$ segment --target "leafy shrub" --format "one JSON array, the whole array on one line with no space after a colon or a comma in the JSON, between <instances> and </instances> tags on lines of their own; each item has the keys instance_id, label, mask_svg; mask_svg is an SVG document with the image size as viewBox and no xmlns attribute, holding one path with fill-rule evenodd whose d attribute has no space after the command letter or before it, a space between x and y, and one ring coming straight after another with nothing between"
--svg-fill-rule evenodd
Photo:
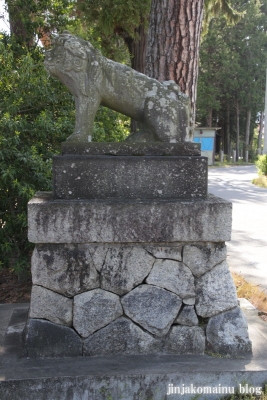
<instances>
[{"instance_id":1,"label":"leafy shrub","mask_svg":"<svg viewBox=\"0 0 267 400\"><path fill-rule=\"evenodd\" d=\"M50 78L43 65L43 55L40 49L31 50L31 53L25 51L16 57L10 45L0 40L0 90L1 94L0 103L0 256L0 267L12 267L17 273L28 267L32 246L27 240L27 203L37 190L51 190L51 158L53 154L59 152L61 142L72 133L74 118L74 108L72 96L64 89L60 83Z\"/></svg>"},{"instance_id":2,"label":"leafy shrub","mask_svg":"<svg viewBox=\"0 0 267 400\"><path fill-rule=\"evenodd\" d=\"M1 94L0 103L0 268L11 267L16 273L25 272L29 266L29 261L33 246L27 239L27 203L37 191L44 191L51 190L52 172L52 156L60 151L60 144L73 132L75 116L75 108L73 98L63 84L49 76L43 65L43 54L39 47L28 52L21 47L19 54L5 37L0 38L0 90ZM129 118L100 106L96 119L93 141L122 141L128 134Z\"/></svg>"},{"instance_id":3,"label":"leafy shrub","mask_svg":"<svg viewBox=\"0 0 267 400\"><path fill-rule=\"evenodd\" d=\"M258 170L259 175L263 175L267 176L267 155L260 155L259 154L258 159L255 163Z\"/></svg>"}]
</instances>

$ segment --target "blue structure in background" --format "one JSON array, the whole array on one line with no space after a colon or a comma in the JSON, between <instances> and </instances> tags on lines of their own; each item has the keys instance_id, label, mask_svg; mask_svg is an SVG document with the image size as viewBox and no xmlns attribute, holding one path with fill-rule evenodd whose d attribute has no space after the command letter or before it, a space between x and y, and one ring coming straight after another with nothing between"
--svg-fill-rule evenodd
<instances>
[{"instance_id":1,"label":"blue structure in background","mask_svg":"<svg viewBox=\"0 0 267 400\"><path fill-rule=\"evenodd\" d=\"M194 133L194 140L192 140L196 143L200 143L201 145L201 155L207 157L208 157L208 165L213 165L214 161L215 151L215 142L216 130L221 128L215 127L196 127Z\"/></svg>"}]
</instances>

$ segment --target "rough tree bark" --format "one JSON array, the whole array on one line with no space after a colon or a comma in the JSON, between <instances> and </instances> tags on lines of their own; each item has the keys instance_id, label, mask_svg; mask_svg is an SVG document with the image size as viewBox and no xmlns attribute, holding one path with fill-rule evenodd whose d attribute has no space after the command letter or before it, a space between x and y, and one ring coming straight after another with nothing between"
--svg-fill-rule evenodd
<instances>
[{"instance_id":1,"label":"rough tree bark","mask_svg":"<svg viewBox=\"0 0 267 400\"><path fill-rule=\"evenodd\" d=\"M248 150L249 146L250 132L251 116L251 111L249 108L247 111L246 123L245 140L245 150Z\"/></svg>"},{"instance_id":2,"label":"rough tree bark","mask_svg":"<svg viewBox=\"0 0 267 400\"><path fill-rule=\"evenodd\" d=\"M144 25L140 25L139 27L135 29L135 33L139 36L139 40L135 40L131 37L125 37L124 39L127 46L129 50L131 57L131 67L137 71L145 74L146 57L147 47L147 41L148 35ZM136 120L131 119L131 133L137 132L138 128L138 124Z\"/></svg>"},{"instance_id":3,"label":"rough tree bark","mask_svg":"<svg viewBox=\"0 0 267 400\"><path fill-rule=\"evenodd\" d=\"M262 137L263 127L264 117L264 113L265 112L261 111L260 118L259 132L258 139L258 149L261 149L262 143Z\"/></svg>"},{"instance_id":4,"label":"rough tree bark","mask_svg":"<svg viewBox=\"0 0 267 400\"><path fill-rule=\"evenodd\" d=\"M192 116L192 124L194 124L195 114L196 94L196 90L198 74L198 64L201 28L203 15L204 0L152 0L151 8L149 32L148 37L148 48L146 60L146 73L147 75L160 81L173 80L180 86L181 91L189 96L191 100Z\"/></svg>"},{"instance_id":5,"label":"rough tree bark","mask_svg":"<svg viewBox=\"0 0 267 400\"><path fill-rule=\"evenodd\" d=\"M26 17L28 18L29 14L29 11L27 7L27 2L23 5L19 4L19 6L16 1L11 1L6 1L9 16L10 30L11 34L16 36L16 40L21 44L25 44L29 47L33 45L33 38L29 36L25 23Z\"/></svg>"},{"instance_id":6,"label":"rough tree bark","mask_svg":"<svg viewBox=\"0 0 267 400\"><path fill-rule=\"evenodd\" d=\"M131 67L137 71L143 73L145 73L146 54L147 50L147 32L145 29L144 25L140 25L139 27L135 29L135 33L138 35L139 39L136 40L131 37L125 37L124 39L127 46L129 50L129 52L131 56Z\"/></svg>"},{"instance_id":7,"label":"rough tree bark","mask_svg":"<svg viewBox=\"0 0 267 400\"><path fill-rule=\"evenodd\" d=\"M227 106L226 119L226 128L225 145L224 150L228 157L228 160L230 160L231 153L231 149L230 132L230 106L228 102Z\"/></svg>"},{"instance_id":8,"label":"rough tree bark","mask_svg":"<svg viewBox=\"0 0 267 400\"><path fill-rule=\"evenodd\" d=\"M240 112L239 103L237 99L236 104L236 159L238 162L239 158L239 147L240 129Z\"/></svg>"}]
</instances>

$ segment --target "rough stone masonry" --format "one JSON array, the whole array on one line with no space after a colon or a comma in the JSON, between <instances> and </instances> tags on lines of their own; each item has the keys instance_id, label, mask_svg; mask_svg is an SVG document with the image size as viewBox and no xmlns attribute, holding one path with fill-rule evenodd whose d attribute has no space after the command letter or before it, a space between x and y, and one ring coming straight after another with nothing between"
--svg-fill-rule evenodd
<instances>
[{"instance_id":1,"label":"rough stone masonry","mask_svg":"<svg viewBox=\"0 0 267 400\"><path fill-rule=\"evenodd\" d=\"M207 158L200 156L199 145L186 141L188 119L183 119L177 130L171 131L157 123L157 141L153 143L87 143L88 124L83 125L85 114L79 115L80 99L91 94L83 85L86 80L78 79L74 94L79 104L75 124L85 131L76 134L62 146L62 155L53 158L53 193L38 193L28 204L29 240L36 244L32 259L32 276L33 284L29 316L25 332L25 349L27 357L60 357L123 354L202 354L206 351L237 357L251 352L251 343L248 336L246 321L239 308L234 285L227 265L225 241L231 238L232 203L207 194ZM113 85L112 96L120 96L120 90L114 94L118 77L113 75L115 66L99 57L92 61L90 46L65 34L58 39L58 52L48 59L50 66L60 65L63 76L83 72L89 61L96 67L104 63L104 70L92 77L93 83L100 77ZM155 81L119 67L120 72L132 74L133 90L139 78L148 88ZM168 94L167 85L158 84L158 92ZM182 103L182 115L188 114Z\"/></svg>"},{"instance_id":2,"label":"rough stone masonry","mask_svg":"<svg viewBox=\"0 0 267 400\"><path fill-rule=\"evenodd\" d=\"M247 331L247 325L238 305L235 288L227 265L225 241L230 240L231 230L231 203L207 194L207 160L199 155L187 156L162 156L162 149L152 145L154 156L121 156L121 147L134 154L139 144L108 144L108 146L117 155L98 154L86 155L72 154L61 155L60 164L62 168L58 168L58 155L54 161L54 193L38 193L29 203L29 240L36 244L32 259L32 273L33 285L30 309L26 332L26 350L29 357L89 356L115 354L202 354L206 351L233 356L241 356L252 351ZM185 199L183 184L163 185L171 179L158 173L166 159L173 163L186 162L186 172L175 170L181 181L187 173L188 187ZM111 178L113 183L109 196L98 195L101 187L96 189L91 183L90 172L103 178L103 188ZM151 186L145 188L135 175L132 161L134 157L143 165L143 175L149 171ZM58 185L65 170L71 175L67 192L64 185ZM104 152L102 144L87 144L87 149L94 153ZM87 157L99 160L93 169L86 169ZM109 160L125 166L122 176L119 168L108 168ZM149 151L151 145L142 144L144 153ZM196 151L195 144L191 143L187 152ZM179 144L171 144L172 150L180 151ZM196 159L203 168L194 169ZM195 175L201 185L195 180L190 180L190 174ZM140 197L133 197L135 187ZM69 195L69 191L75 193L76 199Z\"/></svg>"}]
</instances>

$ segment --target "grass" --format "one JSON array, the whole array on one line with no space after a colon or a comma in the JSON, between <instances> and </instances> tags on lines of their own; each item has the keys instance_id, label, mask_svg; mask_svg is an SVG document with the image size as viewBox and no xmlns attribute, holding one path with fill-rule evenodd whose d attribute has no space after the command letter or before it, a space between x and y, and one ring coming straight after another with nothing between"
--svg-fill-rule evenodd
<instances>
[{"instance_id":1,"label":"grass","mask_svg":"<svg viewBox=\"0 0 267 400\"><path fill-rule=\"evenodd\" d=\"M267 291L263 290L260 289L260 285L250 284L252 283L247 282L244 278L239 275L235 273L231 273L237 290L237 294L239 298L245 298L251 302L258 310L263 312L267 312Z\"/></svg>"},{"instance_id":2,"label":"grass","mask_svg":"<svg viewBox=\"0 0 267 400\"><path fill-rule=\"evenodd\" d=\"M253 179L252 182L254 184L257 186L265 188L267 188L267 176L263 175L259 176L258 177Z\"/></svg>"}]
</instances>

